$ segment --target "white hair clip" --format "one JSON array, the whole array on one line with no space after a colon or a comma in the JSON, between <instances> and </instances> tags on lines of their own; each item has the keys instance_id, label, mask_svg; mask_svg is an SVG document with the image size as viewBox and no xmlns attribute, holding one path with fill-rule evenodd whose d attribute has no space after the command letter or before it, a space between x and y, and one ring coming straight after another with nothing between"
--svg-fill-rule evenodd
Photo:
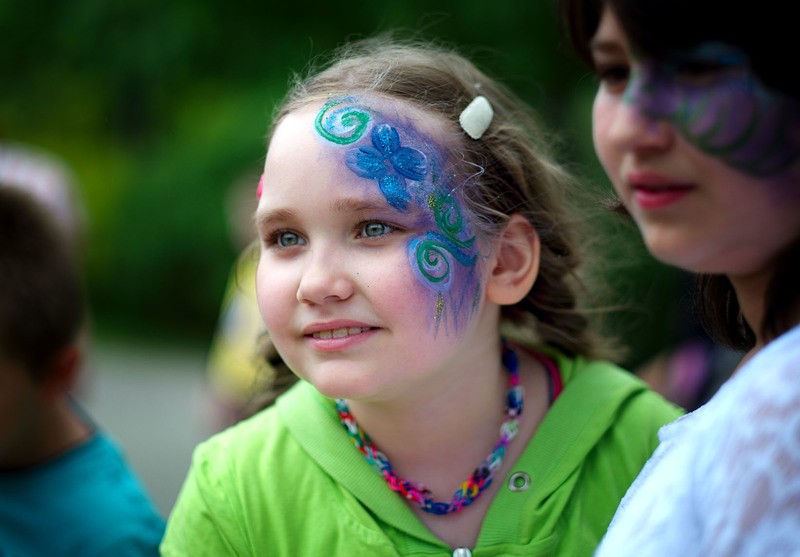
<instances>
[{"instance_id":1,"label":"white hair clip","mask_svg":"<svg viewBox=\"0 0 800 557\"><path fill-rule=\"evenodd\" d=\"M492 107L488 100L483 96L476 96L470 103L461 113L459 117L459 122L462 128L472 139L477 140L481 138L490 125L494 115Z\"/></svg>"}]
</instances>

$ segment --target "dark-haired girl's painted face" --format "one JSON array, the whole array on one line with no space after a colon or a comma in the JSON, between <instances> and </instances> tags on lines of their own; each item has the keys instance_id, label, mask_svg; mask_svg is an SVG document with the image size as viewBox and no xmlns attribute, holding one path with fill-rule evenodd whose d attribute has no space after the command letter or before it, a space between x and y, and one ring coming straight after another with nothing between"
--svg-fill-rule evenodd
<instances>
[{"instance_id":1,"label":"dark-haired girl's painted face","mask_svg":"<svg viewBox=\"0 0 800 557\"><path fill-rule=\"evenodd\" d=\"M422 385L445 370L463 370L469 358L481 358L472 352L496 338L497 318L483 301L485 268L481 265L477 238L453 192L457 185L447 171L448 151L439 140L429 118L423 118L402 103L348 98L299 109L289 114L276 128L267 154L257 216L262 251L257 274L258 302L270 336L288 365L328 396L352 398L388 396L415 375Z\"/></svg>"},{"instance_id":2,"label":"dark-haired girl's painted face","mask_svg":"<svg viewBox=\"0 0 800 557\"><path fill-rule=\"evenodd\" d=\"M658 61L637 58L612 10L606 9L590 46L600 82L593 109L593 132L596 151L620 198L637 223L649 249L658 259L697 272L743 274L765 271L780 251L800 236L800 108L797 103L765 87L754 75L742 51L713 41Z\"/></svg>"},{"instance_id":3,"label":"dark-haired girl's painted face","mask_svg":"<svg viewBox=\"0 0 800 557\"><path fill-rule=\"evenodd\" d=\"M800 153L800 138L797 133L800 122L800 105L762 84L749 67L747 56L741 49L720 43L709 42L659 61L632 59L622 98L650 118L672 122L684 137L705 153L720 158L732 167L756 176L771 176L780 173L797 160Z\"/></svg>"}]
</instances>

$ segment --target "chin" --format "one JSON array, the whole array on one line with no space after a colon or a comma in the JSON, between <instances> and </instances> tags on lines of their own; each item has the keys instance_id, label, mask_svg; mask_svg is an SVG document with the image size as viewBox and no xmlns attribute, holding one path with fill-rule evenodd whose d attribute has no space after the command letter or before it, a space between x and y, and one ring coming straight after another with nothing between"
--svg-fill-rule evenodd
<instances>
[{"instance_id":1,"label":"chin","mask_svg":"<svg viewBox=\"0 0 800 557\"><path fill-rule=\"evenodd\" d=\"M646 246L650 254L660 262L670 266L675 267L694 273L709 272L703 269L703 265L695 259L697 257L692 255L689 249L683 249L679 246L662 242L646 241Z\"/></svg>"},{"instance_id":2,"label":"chin","mask_svg":"<svg viewBox=\"0 0 800 557\"><path fill-rule=\"evenodd\" d=\"M648 245L648 249L652 256L662 263L695 274L726 274L728 270L720 267L716 265L705 256L686 249L669 249L659 246L652 246Z\"/></svg>"},{"instance_id":3,"label":"chin","mask_svg":"<svg viewBox=\"0 0 800 557\"><path fill-rule=\"evenodd\" d=\"M309 379L313 386L324 396L333 399L343 398L344 399L361 399L368 398L374 394L374 387L365 381L363 377L348 377L341 375L336 376L318 377Z\"/></svg>"}]
</instances>

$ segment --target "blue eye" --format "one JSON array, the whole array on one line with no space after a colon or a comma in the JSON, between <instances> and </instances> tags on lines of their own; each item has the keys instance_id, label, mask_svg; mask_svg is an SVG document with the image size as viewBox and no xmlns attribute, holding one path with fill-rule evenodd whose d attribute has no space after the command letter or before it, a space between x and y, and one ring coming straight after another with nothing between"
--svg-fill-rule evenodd
<instances>
[{"instance_id":1,"label":"blue eye","mask_svg":"<svg viewBox=\"0 0 800 557\"><path fill-rule=\"evenodd\" d=\"M278 234L276 240L279 246L284 248L293 247L304 244L304 240L297 234L293 232L289 231L283 231Z\"/></svg>"},{"instance_id":2,"label":"blue eye","mask_svg":"<svg viewBox=\"0 0 800 557\"><path fill-rule=\"evenodd\" d=\"M382 222L376 222L368 222L362 225L361 230L361 234L365 237L373 238L381 236L389 233L394 229L389 225Z\"/></svg>"}]
</instances>

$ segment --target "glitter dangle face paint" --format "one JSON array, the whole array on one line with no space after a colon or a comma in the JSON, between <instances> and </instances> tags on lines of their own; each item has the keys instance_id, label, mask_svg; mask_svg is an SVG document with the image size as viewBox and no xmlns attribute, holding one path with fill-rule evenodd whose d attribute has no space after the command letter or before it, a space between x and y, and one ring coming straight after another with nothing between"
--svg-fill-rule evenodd
<instances>
[{"instance_id":1,"label":"glitter dangle face paint","mask_svg":"<svg viewBox=\"0 0 800 557\"><path fill-rule=\"evenodd\" d=\"M430 203L438 229L426 232L424 236L418 236L409 243L409 255L413 269L419 280L437 293L435 309L435 321L439 323L445 307L445 294L451 289L454 278L451 267L453 259L464 268L473 268L476 262L475 241L474 235L463 239L465 226L457 201L451 195L431 194ZM474 298L470 301L464 297L451 299L450 303L454 305L453 313L458 315L468 310L470 312L477 306L479 290L476 289ZM471 303L471 308L464 307L464 303Z\"/></svg>"},{"instance_id":2,"label":"glitter dangle face paint","mask_svg":"<svg viewBox=\"0 0 800 557\"><path fill-rule=\"evenodd\" d=\"M697 47L658 61L642 59L633 64L628 85L624 95L625 102L637 107L650 118L667 120L674 124L683 136L705 153L719 158L731 166L755 176L771 176L781 172L797 160L800 153L800 139L796 136L800 121L800 108L797 103L770 89L760 82L750 68L746 55L741 49L720 43L705 43Z\"/></svg>"},{"instance_id":3,"label":"glitter dangle face paint","mask_svg":"<svg viewBox=\"0 0 800 557\"><path fill-rule=\"evenodd\" d=\"M423 230L408 242L408 255L411 266L419 281L433 294L432 309L434 333L444 321L447 329L457 331L464 319L473 312L479 300L479 281L476 276L477 248L474 235L465 221L458 201L453 193L456 185L445 179L441 170L447 157L443 149L406 122L390 122L386 115L358 103L352 97L325 102L315 120L315 131L325 140L337 145L353 145L344 153L343 162L357 177L373 180L390 206L400 212L407 213L413 208L423 215Z\"/></svg>"}]
</instances>

